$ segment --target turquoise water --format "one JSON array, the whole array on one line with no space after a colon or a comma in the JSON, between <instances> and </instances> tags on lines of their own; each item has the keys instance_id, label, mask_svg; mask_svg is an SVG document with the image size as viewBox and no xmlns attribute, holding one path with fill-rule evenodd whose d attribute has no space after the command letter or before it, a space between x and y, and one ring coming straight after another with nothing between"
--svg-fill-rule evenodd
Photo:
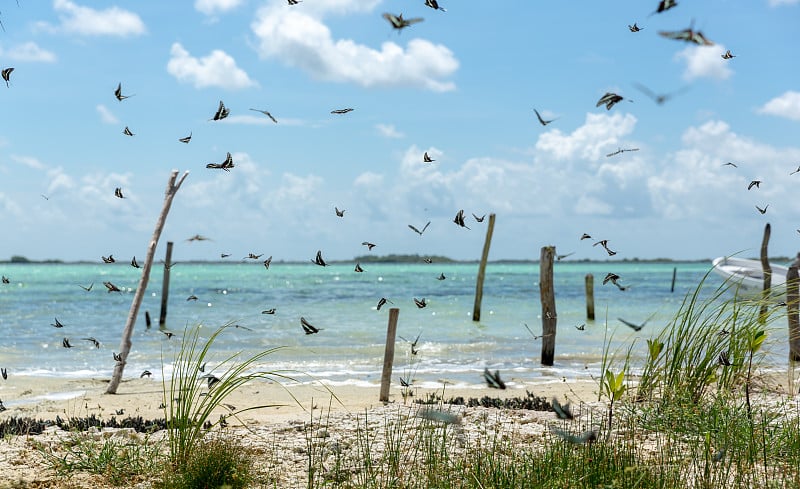
<instances>
[{"instance_id":1,"label":"turquoise water","mask_svg":"<svg viewBox=\"0 0 800 489\"><path fill-rule=\"evenodd\" d=\"M541 339L535 339L524 326L541 333L538 264L491 264L487 267L480 323L471 321L478 264L364 264L365 273L354 273L353 265L273 264L268 271L260 262L240 262L229 264L177 264L172 267L166 328L177 335L170 340L158 328L163 266L154 267L137 321L125 376L137 376L146 368L159 378L163 354L167 372L186 325L202 324L208 333L229 321L243 327L229 329L214 346L215 359L238 352L251 353L277 346L286 347L271 355L265 368L294 370L336 383L380 383L389 307L399 307L398 335L413 341L419 334L418 355L410 355L410 344L398 338L394 374L413 377L416 385L441 385L444 380L464 385L483 384L482 369L500 370L509 383L597 376L605 334L613 333L615 347L629 344L635 337L648 338L665 325L677 311L686 293L694 289L711 267L704 263L596 263L556 262L554 276L558 322L554 367L540 367ZM41 375L71 378L111 376L121 336L141 272L127 264L1 264L0 270L11 282L0 286L0 365L15 375ZM586 321L584 278L587 273L594 274L596 321ZM617 321L618 316L639 323L652 316L644 329L637 333ZM625 292L601 281L609 271L619 275ZM302 316L322 331L305 336L298 319ZM116 284L123 293L107 293L103 281ZM425 297L428 307L418 309L412 299ZM669 292L674 267L678 270L675 292ZM150 329L145 326L144 311L149 311L154 323ZM722 282L712 275L707 280L709 290ZM638 342L633 354L644 354L644 341ZM392 302L377 310L377 302L383 297ZM83 338L91 337L100 341L99 349ZM263 315L261 311L275 307L275 315ZM73 348L62 347L63 338L68 338ZM65 327L52 327L56 317ZM80 288L94 283L90 292ZM447 280L436 280L442 272ZM585 323L583 332L575 327Z\"/></svg>"}]
</instances>

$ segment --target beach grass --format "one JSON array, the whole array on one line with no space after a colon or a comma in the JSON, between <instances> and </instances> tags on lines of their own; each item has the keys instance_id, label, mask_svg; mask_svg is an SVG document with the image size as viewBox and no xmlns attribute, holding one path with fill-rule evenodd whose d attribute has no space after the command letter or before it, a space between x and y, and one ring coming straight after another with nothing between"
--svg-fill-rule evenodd
<instances>
[{"instance_id":1,"label":"beach grass","mask_svg":"<svg viewBox=\"0 0 800 489\"><path fill-rule=\"evenodd\" d=\"M95 439L78 432L62 439L57 446L39 447L46 465L66 480L73 473L98 474L110 487L138 482L166 488L212 487L202 481L217 481L214 486L380 489L387 488L659 488L705 488L800 487L800 399L772 389L771 378L760 368L769 347L787 347L769 344L770 334L785 317L784 309L771 305L763 315L760 303L733 299L725 285L708 293L701 284L685 300L670 324L647 340L647 354L641 365L633 360L632 348L606 353L598 380L601 400L573 399L573 416L556 416L547 400L529 397L509 404L529 409L466 407L463 399L446 401L446 387L438 395L355 414L354 420L333 413L333 404L340 401L331 393L327 409L309 409L309 419L296 432L303 438L301 446L290 448L285 439L276 438L256 448L246 441L263 437L240 423L236 429L224 426L242 413L265 406L228 407L229 415L216 417L231 393L251 380L275 375L257 368L269 351L244 359L233 356L211 364L214 339L228 327L217 329L208 340L201 341L198 328L186 332L169 385L164 387L168 431L161 444L150 438L132 444L126 439ZM287 469L290 458L299 459L300 470ZM204 389L210 374L219 379Z\"/></svg>"}]
</instances>

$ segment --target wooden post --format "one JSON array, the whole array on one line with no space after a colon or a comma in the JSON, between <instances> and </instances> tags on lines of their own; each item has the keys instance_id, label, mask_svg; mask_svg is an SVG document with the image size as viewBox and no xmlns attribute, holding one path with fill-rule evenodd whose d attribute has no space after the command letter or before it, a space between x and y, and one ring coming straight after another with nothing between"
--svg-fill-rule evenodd
<instances>
[{"instance_id":1,"label":"wooden post","mask_svg":"<svg viewBox=\"0 0 800 489\"><path fill-rule=\"evenodd\" d=\"M541 248L540 265L540 274L539 283L542 312L542 337L541 364L547 366L553 366L555 343L557 316L555 302L553 276L553 260L555 253L555 246L546 246Z\"/></svg>"},{"instance_id":2,"label":"wooden post","mask_svg":"<svg viewBox=\"0 0 800 489\"><path fill-rule=\"evenodd\" d=\"M770 296L771 281L772 275L772 270L769 262L767 250L771 232L771 227L768 222L765 226L760 252L760 256L763 272L763 284L762 301L760 309L759 322L765 322L768 314L768 304Z\"/></svg>"},{"instance_id":3,"label":"wooden post","mask_svg":"<svg viewBox=\"0 0 800 489\"><path fill-rule=\"evenodd\" d=\"M118 386L121 382L127 357L133 344L131 339L137 315L144 297L157 245L173 200L176 193L189 173L187 170L176 184L178 170L173 170L168 183L161 213L157 221L152 238L149 244L139 283L134 295L128 317L124 328L120 346L120 355L121 361L116 362L112 376L105 394L116 394Z\"/></svg>"},{"instance_id":4,"label":"wooden post","mask_svg":"<svg viewBox=\"0 0 800 489\"><path fill-rule=\"evenodd\" d=\"M593 280L593 275L588 273L585 277L585 286L586 304L586 308L587 320L594 321L595 317L594 295Z\"/></svg>"},{"instance_id":5,"label":"wooden post","mask_svg":"<svg viewBox=\"0 0 800 489\"><path fill-rule=\"evenodd\" d=\"M674 267L673 270L671 285L671 293L674 293L676 278L677 271L677 267Z\"/></svg>"},{"instance_id":6,"label":"wooden post","mask_svg":"<svg viewBox=\"0 0 800 489\"><path fill-rule=\"evenodd\" d=\"M163 275L162 288L161 305L159 321L159 327L164 328L166 321L168 303L170 272L172 264L171 259L173 246L173 242L169 241L167 243L164 267Z\"/></svg>"},{"instance_id":7,"label":"wooden post","mask_svg":"<svg viewBox=\"0 0 800 489\"><path fill-rule=\"evenodd\" d=\"M485 272L491 241L495 220L495 214L491 212L489 219L483 251L476 282L476 290L473 314L473 321L480 321L481 310L482 292Z\"/></svg>"},{"instance_id":8,"label":"wooden post","mask_svg":"<svg viewBox=\"0 0 800 489\"><path fill-rule=\"evenodd\" d=\"M800 280L798 277L798 269L800 266L800 253L797 258L788 269L786 280L786 295L788 326L789 340L789 357L791 362L800 362Z\"/></svg>"},{"instance_id":9,"label":"wooden post","mask_svg":"<svg viewBox=\"0 0 800 489\"><path fill-rule=\"evenodd\" d=\"M151 318L149 312L150 311L145 311L145 314L146 328L150 328L152 324Z\"/></svg>"},{"instance_id":10,"label":"wooden post","mask_svg":"<svg viewBox=\"0 0 800 489\"><path fill-rule=\"evenodd\" d=\"M396 336L396 332L399 313L399 308L390 308L389 315L387 333L385 348L384 362L381 379L381 384L379 400L382 402L389 402L389 393L391 381Z\"/></svg>"}]
</instances>

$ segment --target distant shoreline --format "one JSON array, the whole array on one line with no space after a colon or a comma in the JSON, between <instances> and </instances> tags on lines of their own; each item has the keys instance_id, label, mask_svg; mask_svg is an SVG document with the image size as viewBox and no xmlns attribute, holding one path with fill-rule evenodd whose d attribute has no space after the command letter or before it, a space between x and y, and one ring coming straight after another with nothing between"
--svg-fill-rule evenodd
<instances>
[{"instance_id":1,"label":"distant shoreline","mask_svg":"<svg viewBox=\"0 0 800 489\"><path fill-rule=\"evenodd\" d=\"M480 260L457 260L443 256L397 255L376 256L372 255L361 255L348 260L329 260L327 264L332 265L352 264L356 262L373 264L377 263L392 264L411 264L422 263L426 257L437 263L468 264L478 264ZM660 258L647 259L641 258L626 258L601 260L584 258L572 260L560 260L559 263L606 263L610 262L617 263L711 263L712 258L692 259L682 259ZM22 256L14 256L9 260L0 260L0 264L31 264L35 265L50 264L62 265L83 264L93 264L100 263L99 261L81 260L69 261L58 259L32 260ZM246 263L241 260L176 260L181 263L188 264L225 264ZM538 264L540 260L524 259L499 259L487 261L491 264ZM274 260L273 263L291 265L309 263L305 260ZM795 258L779 256L770 258L771 262L789 262ZM123 266L127 263L120 262Z\"/></svg>"}]
</instances>

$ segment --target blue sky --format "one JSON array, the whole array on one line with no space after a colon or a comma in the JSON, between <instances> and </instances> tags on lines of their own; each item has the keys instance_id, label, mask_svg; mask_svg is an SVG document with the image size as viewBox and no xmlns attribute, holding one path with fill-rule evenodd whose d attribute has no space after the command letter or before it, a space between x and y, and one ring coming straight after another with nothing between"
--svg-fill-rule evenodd
<instances>
[{"instance_id":1,"label":"blue sky","mask_svg":"<svg viewBox=\"0 0 800 489\"><path fill-rule=\"evenodd\" d=\"M0 10L0 68L14 67L8 87L0 85L3 113L0 129L0 259L19 254L35 259L97 260L110 253L121 259L145 255L171 170L191 171L173 204L160 244L175 241L174 259L218 259L221 252L240 258L253 251L280 260L307 260L321 249L326 259L348 259L367 252L361 241L377 243L373 254L405 253L440 254L460 259L478 259L487 229L471 215L497 214L491 259L538 258L541 246L553 245L574 258L607 259L595 240L606 239L618 258L708 258L744 250L756 255L765 222L772 225L771 254L792 256L800 247L800 173L789 175L800 166L800 70L795 49L800 43L800 0L692 1L652 16L658 1L576 2L513 1L497 3L440 0L445 13L426 7L423 0L306 0L292 7L284 0L208 0L164 2L49 1L6 0ZM716 44L704 48L663 37L657 32L683 30L691 26ZM381 15L386 12L425 19L397 33ZM626 97L609 110L594 105L608 91ZM229 151L236 165L230 173L205 168L207 163L221 163ZM674 95L660 106L637 87ZM227 120L210 121L221 99L231 111ZM460 208L466 212L469 231L451 222ZM422 237L407 228L432 223ZM119 102L113 95L118 82L128 99ZM269 110L278 124L249 108ZM539 125L534 108L553 123ZM197 233L213 241L186 242ZM335 116L329 111L349 107L351 113ZM746 190L751 180L761 180L760 187ZM619 148L639 149L607 157ZM335 216L334 207L346 210L343 219ZM192 133L189 145L177 140ZM435 162L423 163L426 150ZM723 61L726 49L736 57ZM119 186L125 199L113 196ZM579 241L584 232L595 239Z\"/></svg>"}]
</instances>

